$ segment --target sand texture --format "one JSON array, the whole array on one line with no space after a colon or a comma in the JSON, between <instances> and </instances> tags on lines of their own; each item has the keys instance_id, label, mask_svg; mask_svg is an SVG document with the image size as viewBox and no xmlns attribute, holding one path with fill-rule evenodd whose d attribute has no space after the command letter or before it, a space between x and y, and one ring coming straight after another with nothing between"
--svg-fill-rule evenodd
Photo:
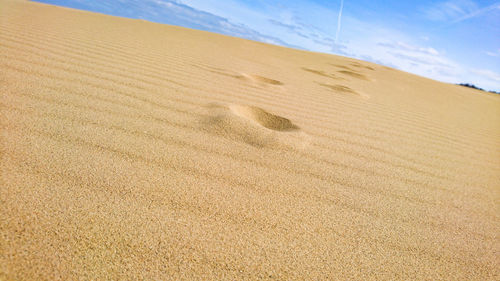
<instances>
[{"instance_id":1,"label":"sand texture","mask_svg":"<svg viewBox=\"0 0 500 281\"><path fill-rule=\"evenodd\" d=\"M98 14L25 1L0 0L0 280L458 280L500 280L500 96L427 79L386 67L343 57L285 48L196 30Z\"/></svg>"}]
</instances>

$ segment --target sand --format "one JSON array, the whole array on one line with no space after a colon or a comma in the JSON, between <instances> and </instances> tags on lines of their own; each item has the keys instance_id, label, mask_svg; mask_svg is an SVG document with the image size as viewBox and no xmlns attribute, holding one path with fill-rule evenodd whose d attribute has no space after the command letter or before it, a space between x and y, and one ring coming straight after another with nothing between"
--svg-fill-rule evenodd
<instances>
[{"instance_id":1,"label":"sand","mask_svg":"<svg viewBox=\"0 0 500 281\"><path fill-rule=\"evenodd\" d=\"M268 280L498 280L500 272L500 96L459 86L438 82L376 64L338 56L297 50L200 31L22 1L1 0L0 11L0 280Z\"/></svg>"}]
</instances>

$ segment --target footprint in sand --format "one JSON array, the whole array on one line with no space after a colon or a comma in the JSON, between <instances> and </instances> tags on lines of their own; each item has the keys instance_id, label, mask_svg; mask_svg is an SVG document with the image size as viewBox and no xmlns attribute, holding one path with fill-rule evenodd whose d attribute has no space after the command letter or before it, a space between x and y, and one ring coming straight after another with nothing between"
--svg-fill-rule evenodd
<instances>
[{"instance_id":1,"label":"footprint in sand","mask_svg":"<svg viewBox=\"0 0 500 281\"><path fill-rule=\"evenodd\" d=\"M372 67L367 65L363 65L363 64L356 62L351 63L350 65L355 67L358 68L362 68L370 70L372 70L373 72L374 68Z\"/></svg>"},{"instance_id":2,"label":"footprint in sand","mask_svg":"<svg viewBox=\"0 0 500 281\"><path fill-rule=\"evenodd\" d=\"M258 83L270 85L279 86L283 85L284 84L280 81L262 76L253 74L242 74L242 76L248 79Z\"/></svg>"},{"instance_id":3,"label":"footprint in sand","mask_svg":"<svg viewBox=\"0 0 500 281\"><path fill-rule=\"evenodd\" d=\"M365 94L360 93L354 90L349 87L342 85L337 85L339 84L333 85L321 83L317 83L322 86L330 89L335 91L335 92L348 94L365 98L369 98L369 96Z\"/></svg>"},{"instance_id":4,"label":"footprint in sand","mask_svg":"<svg viewBox=\"0 0 500 281\"><path fill-rule=\"evenodd\" d=\"M329 63L329 65L331 65L337 68L341 68L343 70L337 70L338 73L349 76L350 77L368 81L373 81L367 76L360 71L353 69L355 68L359 69L361 68L370 70L374 70L372 67L360 64L361 63L354 62L349 64L349 66L345 65L335 64Z\"/></svg>"},{"instance_id":5,"label":"footprint in sand","mask_svg":"<svg viewBox=\"0 0 500 281\"><path fill-rule=\"evenodd\" d=\"M338 77L333 74L329 74L322 70L318 70L305 67L302 67L302 70L319 75L325 77L336 79L344 79L339 77Z\"/></svg>"},{"instance_id":6,"label":"footprint in sand","mask_svg":"<svg viewBox=\"0 0 500 281\"><path fill-rule=\"evenodd\" d=\"M202 130L208 133L220 136L231 141L240 142L259 148L286 149L300 149L305 147L309 142L310 137L289 119L269 112L259 107L246 105L232 104L211 104L207 106L208 113L205 118L201 120Z\"/></svg>"},{"instance_id":7,"label":"footprint in sand","mask_svg":"<svg viewBox=\"0 0 500 281\"><path fill-rule=\"evenodd\" d=\"M284 85L284 83L278 80L255 74L240 73L224 69L210 66L194 65L197 67L216 74L246 81L261 85L280 86Z\"/></svg>"},{"instance_id":8,"label":"footprint in sand","mask_svg":"<svg viewBox=\"0 0 500 281\"><path fill-rule=\"evenodd\" d=\"M215 67L207 66L206 66L194 65L199 68L207 71L213 73L220 75L238 79L243 79L244 77L244 76L238 73L230 71L225 70L225 69Z\"/></svg>"},{"instance_id":9,"label":"footprint in sand","mask_svg":"<svg viewBox=\"0 0 500 281\"><path fill-rule=\"evenodd\" d=\"M258 124L266 128L277 131L292 131L300 129L288 119L268 112L258 107L253 106L231 105L230 104L229 108L233 113L241 117L245 118Z\"/></svg>"},{"instance_id":10,"label":"footprint in sand","mask_svg":"<svg viewBox=\"0 0 500 281\"><path fill-rule=\"evenodd\" d=\"M335 64L329 63L329 65L331 65L337 68L341 68L349 71L356 71L350 67L346 65Z\"/></svg>"},{"instance_id":11,"label":"footprint in sand","mask_svg":"<svg viewBox=\"0 0 500 281\"><path fill-rule=\"evenodd\" d=\"M370 79L366 76L365 75L355 71L344 70L340 70L339 73L347 75L351 77L363 80L365 80L369 81Z\"/></svg>"}]
</instances>

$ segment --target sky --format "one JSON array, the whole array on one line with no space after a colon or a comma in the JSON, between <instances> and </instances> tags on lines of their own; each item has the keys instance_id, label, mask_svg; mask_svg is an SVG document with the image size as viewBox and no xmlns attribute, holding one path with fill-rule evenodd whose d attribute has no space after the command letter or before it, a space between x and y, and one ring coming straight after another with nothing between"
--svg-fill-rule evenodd
<instances>
[{"instance_id":1,"label":"sky","mask_svg":"<svg viewBox=\"0 0 500 281\"><path fill-rule=\"evenodd\" d=\"M500 91L500 1L458 0L433 1L367 0L165 0L37 0L41 2L118 16L139 19L220 33L278 45L357 58L392 67L444 82L457 83L470 83L487 90Z\"/></svg>"}]
</instances>

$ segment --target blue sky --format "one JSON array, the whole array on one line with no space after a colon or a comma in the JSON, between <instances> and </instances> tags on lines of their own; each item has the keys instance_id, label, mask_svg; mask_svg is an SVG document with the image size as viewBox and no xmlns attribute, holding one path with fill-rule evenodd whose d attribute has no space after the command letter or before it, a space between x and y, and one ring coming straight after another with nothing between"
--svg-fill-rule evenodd
<instances>
[{"instance_id":1,"label":"blue sky","mask_svg":"<svg viewBox=\"0 0 500 281\"><path fill-rule=\"evenodd\" d=\"M353 57L385 65L445 82L457 83L462 82L471 83L488 90L500 91L500 1L456 0L443 1L359 0L344 0L340 24L338 20L342 0L159 0L40 0L42 2L130 18L138 18L156 22L183 26L297 48Z\"/></svg>"}]
</instances>

